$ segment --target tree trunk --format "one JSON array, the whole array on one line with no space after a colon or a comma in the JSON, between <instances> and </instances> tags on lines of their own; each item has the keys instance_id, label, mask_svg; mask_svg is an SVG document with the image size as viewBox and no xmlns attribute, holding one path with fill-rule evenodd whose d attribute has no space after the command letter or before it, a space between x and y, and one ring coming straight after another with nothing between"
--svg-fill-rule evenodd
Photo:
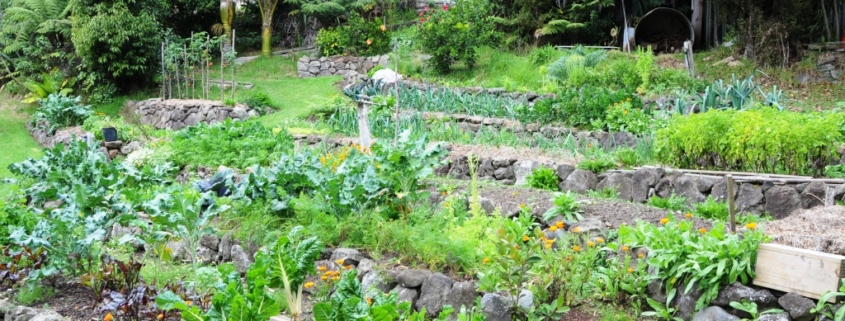
<instances>
[{"instance_id":1,"label":"tree trunk","mask_svg":"<svg viewBox=\"0 0 845 321\"><path fill-rule=\"evenodd\" d=\"M271 22L272 17L265 17L265 21L263 22L262 31L262 48L261 52L263 57L270 57L272 53L271 39L272 21Z\"/></svg>"},{"instance_id":2,"label":"tree trunk","mask_svg":"<svg viewBox=\"0 0 845 321\"><path fill-rule=\"evenodd\" d=\"M694 44L698 44L699 46L703 46L702 36L702 23L704 12L704 0L692 0L692 4L693 8L691 21L693 25L695 38L694 40Z\"/></svg>"}]
</instances>

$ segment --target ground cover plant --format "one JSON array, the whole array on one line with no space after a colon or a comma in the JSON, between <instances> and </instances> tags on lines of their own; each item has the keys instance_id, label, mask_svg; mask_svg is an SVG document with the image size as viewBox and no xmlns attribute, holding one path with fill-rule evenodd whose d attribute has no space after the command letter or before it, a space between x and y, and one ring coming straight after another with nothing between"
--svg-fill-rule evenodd
<instances>
[{"instance_id":1,"label":"ground cover plant","mask_svg":"<svg viewBox=\"0 0 845 321\"><path fill-rule=\"evenodd\" d=\"M271 129L266 127L255 121L237 122L227 120L222 123L214 125L200 124L194 127L189 127L174 134L171 141L164 147L172 151L170 160L180 167L187 165L204 165L216 167L221 165L238 168L244 168L254 165L266 165L284 153L292 149L293 139L289 134L279 128Z\"/></svg>"}]
</instances>

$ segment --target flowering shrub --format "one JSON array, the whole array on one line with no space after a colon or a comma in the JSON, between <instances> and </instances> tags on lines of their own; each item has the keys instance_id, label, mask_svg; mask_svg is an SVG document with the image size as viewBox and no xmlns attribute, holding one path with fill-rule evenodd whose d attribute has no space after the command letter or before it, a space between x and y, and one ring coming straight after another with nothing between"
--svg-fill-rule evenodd
<instances>
[{"instance_id":1,"label":"flowering shrub","mask_svg":"<svg viewBox=\"0 0 845 321\"><path fill-rule=\"evenodd\" d=\"M377 18L372 21L368 21L353 11L347 24L337 27L331 27L319 30L316 40L321 55L325 56L329 56L342 54L346 51L350 51L359 56L371 56L384 54L389 52L391 35L381 18Z\"/></svg>"},{"instance_id":2,"label":"flowering shrub","mask_svg":"<svg viewBox=\"0 0 845 321\"><path fill-rule=\"evenodd\" d=\"M623 131L635 134L642 134L648 132L651 128L652 119L642 108L634 108L630 96L624 100L619 102L615 102L612 106L608 107L606 117L593 127L600 128L605 128L611 132Z\"/></svg>"},{"instance_id":3,"label":"flowering shrub","mask_svg":"<svg viewBox=\"0 0 845 321\"><path fill-rule=\"evenodd\" d=\"M487 45L491 45L496 38L494 27L490 12L491 5L485 0L464 0L458 2L456 6L451 8L445 5L441 8L432 10L427 7L425 11L421 13L418 38L423 51L432 55L431 64L437 72L447 72L454 61L462 61L469 67L473 66L477 59L476 48Z\"/></svg>"}]
</instances>

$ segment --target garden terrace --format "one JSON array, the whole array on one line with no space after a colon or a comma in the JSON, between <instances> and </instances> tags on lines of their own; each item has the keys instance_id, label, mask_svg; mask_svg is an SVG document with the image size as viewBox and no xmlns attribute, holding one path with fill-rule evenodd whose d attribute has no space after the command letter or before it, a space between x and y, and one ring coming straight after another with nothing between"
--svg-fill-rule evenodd
<instances>
[{"instance_id":1,"label":"garden terrace","mask_svg":"<svg viewBox=\"0 0 845 321\"><path fill-rule=\"evenodd\" d=\"M156 98L137 102L127 102L127 108L133 109L140 117L140 123L159 129L166 129L177 130L202 123L218 123L227 119L242 120L257 116L258 112L245 105L233 106L226 106L219 101L199 100L186 100L172 99L164 100Z\"/></svg>"}]
</instances>

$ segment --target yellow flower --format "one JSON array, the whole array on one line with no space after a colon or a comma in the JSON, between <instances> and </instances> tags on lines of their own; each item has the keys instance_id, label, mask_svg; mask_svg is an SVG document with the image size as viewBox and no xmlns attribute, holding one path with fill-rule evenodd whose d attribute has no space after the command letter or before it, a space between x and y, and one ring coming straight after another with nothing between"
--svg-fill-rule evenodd
<instances>
[{"instance_id":1,"label":"yellow flower","mask_svg":"<svg viewBox=\"0 0 845 321\"><path fill-rule=\"evenodd\" d=\"M324 276L321 276L321 280L326 281L328 277L326 275L322 275Z\"/></svg>"},{"instance_id":2,"label":"yellow flower","mask_svg":"<svg viewBox=\"0 0 845 321\"><path fill-rule=\"evenodd\" d=\"M555 225L549 227L549 231L554 232L557 230L557 226L553 226Z\"/></svg>"},{"instance_id":3,"label":"yellow flower","mask_svg":"<svg viewBox=\"0 0 845 321\"><path fill-rule=\"evenodd\" d=\"M164 318L164 314L162 313L161 313L157 315L157 319L160 320Z\"/></svg>"},{"instance_id":4,"label":"yellow flower","mask_svg":"<svg viewBox=\"0 0 845 321\"><path fill-rule=\"evenodd\" d=\"M552 243L547 243L546 245L545 243L545 248L547 249L551 249L552 247Z\"/></svg>"},{"instance_id":5,"label":"yellow flower","mask_svg":"<svg viewBox=\"0 0 845 321\"><path fill-rule=\"evenodd\" d=\"M524 241L522 242L527 242L529 241L529 237L526 235L524 235L522 239Z\"/></svg>"},{"instance_id":6,"label":"yellow flower","mask_svg":"<svg viewBox=\"0 0 845 321\"><path fill-rule=\"evenodd\" d=\"M639 253L638 256L639 259L641 259L645 256L641 253Z\"/></svg>"},{"instance_id":7,"label":"yellow flower","mask_svg":"<svg viewBox=\"0 0 845 321\"><path fill-rule=\"evenodd\" d=\"M338 264L338 265L342 265L344 263L344 259L339 259L334 262Z\"/></svg>"},{"instance_id":8,"label":"yellow flower","mask_svg":"<svg viewBox=\"0 0 845 321\"><path fill-rule=\"evenodd\" d=\"M587 244L588 247L592 247L596 244L592 241L588 241Z\"/></svg>"},{"instance_id":9,"label":"yellow flower","mask_svg":"<svg viewBox=\"0 0 845 321\"><path fill-rule=\"evenodd\" d=\"M699 231L701 234L705 234L707 231L707 229L705 228L700 228Z\"/></svg>"},{"instance_id":10,"label":"yellow flower","mask_svg":"<svg viewBox=\"0 0 845 321\"><path fill-rule=\"evenodd\" d=\"M623 246L622 249L622 251L627 252L629 249L629 247L627 246Z\"/></svg>"},{"instance_id":11,"label":"yellow flower","mask_svg":"<svg viewBox=\"0 0 845 321\"><path fill-rule=\"evenodd\" d=\"M348 265L344 266L344 268L348 270L352 269L352 265Z\"/></svg>"},{"instance_id":12,"label":"yellow flower","mask_svg":"<svg viewBox=\"0 0 845 321\"><path fill-rule=\"evenodd\" d=\"M340 280L340 277L339 276L336 276L332 277L333 282L334 281L336 281Z\"/></svg>"},{"instance_id":13,"label":"yellow flower","mask_svg":"<svg viewBox=\"0 0 845 321\"><path fill-rule=\"evenodd\" d=\"M372 299L368 297L364 298L366 299L367 305L372 305Z\"/></svg>"},{"instance_id":14,"label":"yellow flower","mask_svg":"<svg viewBox=\"0 0 845 321\"><path fill-rule=\"evenodd\" d=\"M191 305L192 303L192 301L191 300L187 300L184 302L188 305Z\"/></svg>"},{"instance_id":15,"label":"yellow flower","mask_svg":"<svg viewBox=\"0 0 845 321\"><path fill-rule=\"evenodd\" d=\"M527 206L523 203L522 203L518 206L522 209L523 209Z\"/></svg>"},{"instance_id":16,"label":"yellow flower","mask_svg":"<svg viewBox=\"0 0 845 321\"><path fill-rule=\"evenodd\" d=\"M316 269L321 272L322 272L327 270L328 269L324 266L320 266Z\"/></svg>"},{"instance_id":17,"label":"yellow flower","mask_svg":"<svg viewBox=\"0 0 845 321\"><path fill-rule=\"evenodd\" d=\"M574 227L572 231L576 233L579 233L581 231L580 227Z\"/></svg>"},{"instance_id":18,"label":"yellow flower","mask_svg":"<svg viewBox=\"0 0 845 321\"><path fill-rule=\"evenodd\" d=\"M387 29L385 25L381 25L380 28L380 30L384 32Z\"/></svg>"},{"instance_id":19,"label":"yellow flower","mask_svg":"<svg viewBox=\"0 0 845 321\"><path fill-rule=\"evenodd\" d=\"M272 131L274 135L278 135L281 131L281 128L275 127L277 128L273 128Z\"/></svg>"},{"instance_id":20,"label":"yellow flower","mask_svg":"<svg viewBox=\"0 0 845 321\"><path fill-rule=\"evenodd\" d=\"M689 218L688 219L692 217L693 215L690 213L686 213L685 216L685 218Z\"/></svg>"},{"instance_id":21,"label":"yellow flower","mask_svg":"<svg viewBox=\"0 0 845 321\"><path fill-rule=\"evenodd\" d=\"M747 224L746 223L746 228L751 229L749 230L753 230L756 229L757 225L756 223L752 222Z\"/></svg>"},{"instance_id":22,"label":"yellow flower","mask_svg":"<svg viewBox=\"0 0 845 321\"><path fill-rule=\"evenodd\" d=\"M573 251L578 252L580 251L580 246L576 245L572 247Z\"/></svg>"},{"instance_id":23,"label":"yellow flower","mask_svg":"<svg viewBox=\"0 0 845 321\"><path fill-rule=\"evenodd\" d=\"M366 42L366 43L368 46L372 44L372 40L371 39L367 39Z\"/></svg>"},{"instance_id":24,"label":"yellow flower","mask_svg":"<svg viewBox=\"0 0 845 321\"><path fill-rule=\"evenodd\" d=\"M482 263L486 264L490 262L490 259L485 257L482 261Z\"/></svg>"},{"instance_id":25,"label":"yellow flower","mask_svg":"<svg viewBox=\"0 0 845 321\"><path fill-rule=\"evenodd\" d=\"M312 282L307 282L303 285L305 289L306 288L310 288L314 286L314 283Z\"/></svg>"},{"instance_id":26,"label":"yellow flower","mask_svg":"<svg viewBox=\"0 0 845 321\"><path fill-rule=\"evenodd\" d=\"M627 110L623 110L623 115L627 115L628 111Z\"/></svg>"},{"instance_id":27,"label":"yellow flower","mask_svg":"<svg viewBox=\"0 0 845 321\"><path fill-rule=\"evenodd\" d=\"M598 238L597 238L596 242L600 244L604 243L604 239L600 237Z\"/></svg>"},{"instance_id":28,"label":"yellow flower","mask_svg":"<svg viewBox=\"0 0 845 321\"><path fill-rule=\"evenodd\" d=\"M667 218L662 218L660 221L660 223L664 225L668 223L669 221L669 219Z\"/></svg>"},{"instance_id":29,"label":"yellow flower","mask_svg":"<svg viewBox=\"0 0 845 321\"><path fill-rule=\"evenodd\" d=\"M557 222L555 225L557 228L562 229L566 226L565 225L561 220L561 222Z\"/></svg>"},{"instance_id":30,"label":"yellow flower","mask_svg":"<svg viewBox=\"0 0 845 321\"><path fill-rule=\"evenodd\" d=\"M114 317L113 317L112 313L108 313L104 318L103 320L106 321L112 321Z\"/></svg>"},{"instance_id":31,"label":"yellow flower","mask_svg":"<svg viewBox=\"0 0 845 321\"><path fill-rule=\"evenodd\" d=\"M449 207L450 206L449 202L445 202L444 205L444 207Z\"/></svg>"},{"instance_id":32,"label":"yellow flower","mask_svg":"<svg viewBox=\"0 0 845 321\"><path fill-rule=\"evenodd\" d=\"M631 273L635 270L631 267L629 267L627 270L628 273Z\"/></svg>"}]
</instances>

